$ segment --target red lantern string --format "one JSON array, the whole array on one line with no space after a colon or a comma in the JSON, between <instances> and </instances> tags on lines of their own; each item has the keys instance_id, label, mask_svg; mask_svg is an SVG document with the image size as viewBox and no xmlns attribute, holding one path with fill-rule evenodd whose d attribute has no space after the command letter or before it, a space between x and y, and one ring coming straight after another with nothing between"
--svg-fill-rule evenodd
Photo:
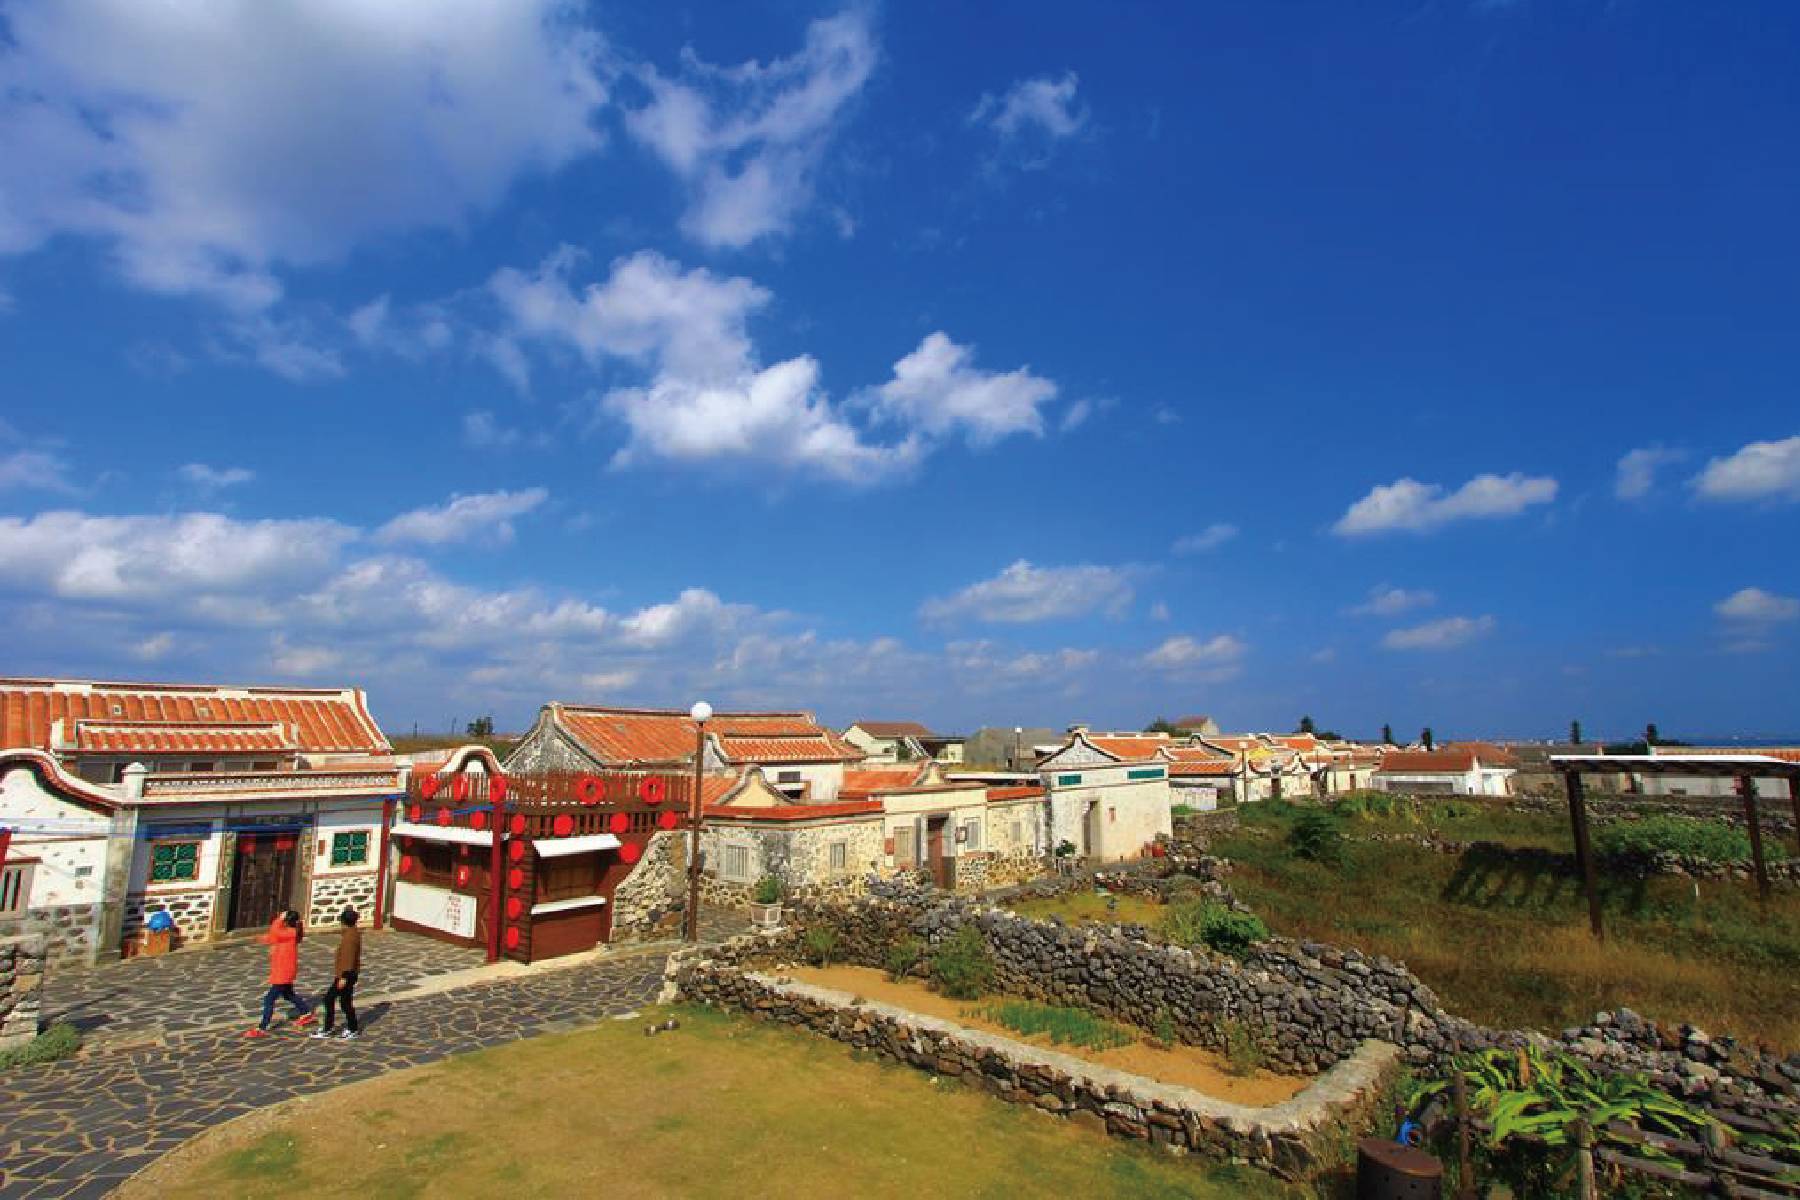
<instances>
[{"instance_id":1,"label":"red lantern string","mask_svg":"<svg viewBox=\"0 0 1800 1200\"><path fill-rule=\"evenodd\" d=\"M516 863L522 861L526 852L526 847L524 841L514 841L509 846L508 852L510 860Z\"/></svg>"},{"instance_id":2,"label":"red lantern string","mask_svg":"<svg viewBox=\"0 0 1800 1200\"><path fill-rule=\"evenodd\" d=\"M627 864L635 864L642 857L642 846L636 843L626 843L620 847L620 859Z\"/></svg>"},{"instance_id":3,"label":"red lantern string","mask_svg":"<svg viewBox=\"0 0 1800 1200\"><path fill-rule=\"evenodd\" d=\"M413 871L414 859L409 855L402 855L399 861L399 872L403 875L409 874Z\"/></svg>"},{"instance_id":4,"label":"red lantern string","mask_svg":"<svg viewBox=\"0 0 1800 1200\"><path fill-rule=\"evenodd\" d=\"M573 833L574 825L573 817L569 814L564 813L555 816L552 825L552 832L555 837L566 837Z\"/></svg>"},{"instance_id":5,"label":"red lantern string","mask_svg":"<svg viewBox=\"0 0 1800 1200\"><path fill-rule=\"evenodd\" d=\"M521 937L520 931L515 925L507 929L505 936L506 949L516 949L520 943Z\"/></svg>"},{"instance_id":6,"label":"red lantern string","mask_svg":"<svg viewBox=\"0 0 1800 1200\"><path fill-rule=\"evenodd\" d=\"M508 898L506 905L506 915L509 920L515 921L523 914L524 908L522 900L516 896Z\"/></svg>"},{"instance_id":7,"label":"red lantern string","mask_svg":"<svg viewBox=\"0 0 1800 1200\"><path fill-rule=\"evenodd\" d=\"M407 813L407 819L414 823L419 822L422 816L422 807L416 803L409 806Z\"/></svg>"},{"instance_id":8,"label":"red lantern string","mask_svg":"<svg viewBox=\"0 0 1800 1200\"><path fill-rule=\"evenodd\" d=\"M527 826L527 820L523 814L515 814L510 818L509 827L510 832L514 837L519 837L525 834Z\"/></svg>"},{"instance_id":9,"label":"red lantern string","mask_svg":"<svg viewBox=\"0 0 1800 1200\"><path fill-rule=\"evenodd\" d=\"M437 810L435 819L438 826L448 826L452 824L453 818L452 810L448 807L441 807Z\"/></svg>"},{"instance_id":10,"label":"red lantern string","mask_svg":"<svg viewBox=\"0 0 1800 1200\"><path fill-rule=\"evenodd\" d=\"M603 783L593 775L583 775L576 784L575 793L578 802L584 806L591 807L597 805L602 801L604 794Z\"/></svg>"},{"instance_id":11,"label":"red lantern string","mask_svg":"<svg viewBox=\"0 0 1800 1200\"><path fill-rule=\"evenodd\" d=\"M451 796L453 801L459 803L467 799L469 790L469 781L466 775L459 773L453 779L451 785Z\"/></svg>"},{"instance_id":12,"label":"red lantern string","mask_svg":"<svg viewBox=\"0 0 1800 1200\"><path fill-rule=\"evenodd\" d=\"M668 810L658 814L657 825L663 830L672 830L676 828L679 822L679 814L672 810Z\"/></svg>"},{"instance_id":13,"label":"red lantern string","mask_svg":"<svg viewBox=\"0 0 1800 1200\"><path fill-rule=\"evenodd\" d=\"M488 825L488 816L486 812L480 811L476 811L471 815L470 824L473 829L478 831L482 831L486 829Z\"/></svg>"},{"instance_id":14,"label":"red lantern string","mask_svg":"<svg viewBox=\"0 0 1800 1200\"><path fill-rule=\"evenodd\" d=\"M510 890L516 891L522 889L525 879L523 871L518 868L511 868L507 876L507 885Z\"/></svg>"},{"instance_id":15,"label":"red lantern string","mask_svg":"<svg viewBox=\"0 0 1800 1200\"><path fill-rule=\"evenodd\" d=\"M611 833L618 834L623 834L629 829L630 819L626 813L615 813L609 819L608 826Z\"/></svg>"},{"instance_id":16,"label":"red lantern string","mask_svg":"<svg viewBox=\"0 0 1800 1200\"><path fill-rule=\"evenodd\" d=\"M647 804L654 805L660 805L666 797L667 786L665 780L658 776L647 776L640 781L638 788L639 797Z\"/></svg>"},{"instance_id":17,"label":"red lantern string","mask_svg":"<svg viewBox=\"0 0 1800 1200\"><path fill-rule=\"evenodd\" d=\"M490 777L489 786L489 798L496 802L503 801L508 793L509 787L506 775L501 774Z\"/></svg>"}]
</instances>

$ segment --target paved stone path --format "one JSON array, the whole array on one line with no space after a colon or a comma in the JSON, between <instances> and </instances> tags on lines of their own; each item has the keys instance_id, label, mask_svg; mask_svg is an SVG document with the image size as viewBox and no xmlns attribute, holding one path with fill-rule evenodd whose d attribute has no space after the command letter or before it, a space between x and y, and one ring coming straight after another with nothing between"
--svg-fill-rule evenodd
<instances>
[{"instance_id":1,"label":"paved stone path","mask_svg":"<svg viewBox=\"0 0 1800 1200\"><path fill-rule=\"evenodd\" d=\"M649 1004L660 989L665 952L652 950L593 960L571 967L475 983L455 990L363 1006L364 1036L359 1042L315 1041L289 1034L247 1041L236 1027L172 1035L166 1045L114 1050L0 1077L0 1199L103 1196L144 1166L212 1126L264 1106L465 1052L578 1025Z\"/></svg>"},{"instance_id":2,"label":"paved stone path","mask_svg":"<svg viewBox=\"0 0 1800 1200\"><path fill-rule=\"evenodd\" d=\"M268 947L252 943L109 963L87 970L50 972L42 1017L45 1022L69 1021L82 1030L87 1048L153 1043L164 1038L230 1023L253 1024L259 1019L261 998L266 987ZM433 977L474 968L483 964L483 952L408 934L372 930L365 934L364 965L358 984L359 1001L408 990ZM298 991L315 1000L329 983L338 934L310 933L301 943Z\"/></svg>"}]
</instances>

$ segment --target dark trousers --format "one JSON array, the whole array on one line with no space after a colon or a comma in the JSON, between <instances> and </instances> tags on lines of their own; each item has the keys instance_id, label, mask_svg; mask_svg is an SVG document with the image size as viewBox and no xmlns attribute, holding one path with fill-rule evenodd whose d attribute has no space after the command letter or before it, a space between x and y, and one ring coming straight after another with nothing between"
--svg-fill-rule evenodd
<instances>
[{"instance_id":1,"label":"dark trousers","mask_svg":"<svg viewBox=\"0 0 1800 1200\"><path fill-rule=\"evenodd\" d=\"M308 1005L295 993L292 983L270 985L263 1000L262 1016L260 1028L267 1029L272 1019L276 1000L284 997L293 1008L295 1017L304 1016L309 1010Z\"/></svg>"},{"instance_id":2,"label":"dark trousers","mask_svg":"<svg viewBox=\"0 0 1800 1200\"><path fill-rule=\"evenodd\" d=\"M323 996L324 1018L324 1030L328 1032L332 1030L334 1022L334 1005L341 1003L346 1027L353 1032L359 1031L359 1023L353 1004L354 993L358 977L358 971L350 971L335 979ZM339 978L343 983L339 987Z\"/></svg>"}]
</instances>

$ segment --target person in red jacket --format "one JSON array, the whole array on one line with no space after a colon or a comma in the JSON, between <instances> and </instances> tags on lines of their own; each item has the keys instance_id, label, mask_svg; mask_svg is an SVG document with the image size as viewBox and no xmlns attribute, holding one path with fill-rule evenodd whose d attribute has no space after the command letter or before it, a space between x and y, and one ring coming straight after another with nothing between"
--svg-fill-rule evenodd
<instances>
[{"instance_id":1,"label":"person in red jacket","mask_svg":"<svg viewBox=\"0 0 1800 1200\"><path fill-rule=\"evenodd\" d=\"M269 986L263 1000L261 1022L257 1028L246 1030L243 1036L252 1038L266 1037L277 998L285 998L295 1011L293 1024L298 1027L310 1025L315 1019L308 1005L296 993L293 986L298 970L298 947L304 935L299 912L291 908L273 920L269 929L259 940L270 947Z\"/></svg>"}]
</instances>

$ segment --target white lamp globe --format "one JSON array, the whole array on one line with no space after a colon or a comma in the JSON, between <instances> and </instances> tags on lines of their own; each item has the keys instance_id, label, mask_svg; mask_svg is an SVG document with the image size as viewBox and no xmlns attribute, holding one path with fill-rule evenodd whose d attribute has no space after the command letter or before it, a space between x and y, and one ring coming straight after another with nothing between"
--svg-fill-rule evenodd
<instances>
[{"instance_id":1,"label":"white lamp globe","mask_svg":"<svg viewBox=\"0 0 1800 1200\"><path fill-rule=\"evenodd\" d=\"M713 715L713 707L707 702L703 700L693 704L690 710L690 718L697 723L706 723Z\"/></svg>"}]
</instances>

